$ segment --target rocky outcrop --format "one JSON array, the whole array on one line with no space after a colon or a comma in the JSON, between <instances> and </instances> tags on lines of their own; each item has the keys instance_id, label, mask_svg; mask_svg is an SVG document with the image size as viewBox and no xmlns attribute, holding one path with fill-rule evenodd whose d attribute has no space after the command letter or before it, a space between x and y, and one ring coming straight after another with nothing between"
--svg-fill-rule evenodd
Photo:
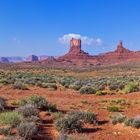
<instances>
[{"instance_id":1,"label":"rocky outcrop","mask_svg":"<svg viewBox=\"0 0 140 140\"><path fill-rule=\"evenodd\" d=\"M38 61L38 59L39 61L38 56L34 55L31 55L27 57L26 60L26 61L31 62Z\"/></svg>"},{"instance_id":2,"label":"rocky outcrop","mask_svg":"<svg viewBox=\"0 0 140 140\"><path fill-rule=\"evenodd\" d=\"M122 53L125 54L133 52L123 47L123 44L121 40L118 45L116 51L115 49L115 53L122 54Z\"/></svg>"},{"instance_id":3,"label":"rocky outcrop","mask_svg":"<svg viewBox=\"0 0 140 140\"><path fill-rule=\"evenodd\" d=\"M65 60L67 61L70 60L74 60L78 61L78 59L83 60L81 59L85 60L83 59L90 59L88 58L93 57L91 56L87 53L82 50L81 47L81 40L80 39L76 39L72 38L70 41L70 49L68 53L63 56L59 57L58 59L59 61L62 60L66 61Z\"/></svg>"}]
</instances>

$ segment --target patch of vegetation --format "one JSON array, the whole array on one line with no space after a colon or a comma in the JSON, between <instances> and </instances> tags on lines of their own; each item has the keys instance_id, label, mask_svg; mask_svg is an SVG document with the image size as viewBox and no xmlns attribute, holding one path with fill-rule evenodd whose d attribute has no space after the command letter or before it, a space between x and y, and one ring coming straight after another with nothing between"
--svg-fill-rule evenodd
<instances>
[{"instance_id":1,"label":"patch of vegetation","mask_svg":"<svg viewBox=\"0 0 140 140\"><path fill-rule=\"evenodd\" d=\"M90 103L86 100L81 100L81 103L84 104L88 104Z\"/></svg>"},{"instance_id":2,"label":"patch of vegetation","mask_svg":"<svg viewBox=\"0 0 140 140\"><path fill-rule=\"evenodd\" d=\"M96 93L96 95L102 96L100 95L106 95L107 93L108 92L104 92L100 90L99 89Z\"/></svg>"},{"instance_id":3,"label":"patch of vegetation","mask_svg":"<svg viewBox=\"0 0 140 140\"><path fill-rule=\"evenodd\" d=\"M33 95L29 97L28 102L38 108L43 109L47 109L48 108L48 104L47 100L43 97L41 96Z\"/></svg>"},{"instance_id":4,"label":"patch of vegetation","mask_svg":"<svg viewBox=\"0 0 140 140\"><path fill-rule=\"evenodd\" d=\"M27 104L27 100L23 99L20 99L19 104L21 106L23 106Z\"/></svg>"},{"instance_id":5,"label":"patch of vegetation","mask_svg":"<svg viewBox=\"0 0 140 140\"><path fill-rule=\"evenodd\" d=\"M23 106L22 106L17 109L17 111L23 115L23 117L27 118L28 117L34 116L38 116L38 112L36 108L32 105L31 104L27 104Z\"/></svg>"},{"instance_id":6,"label":"patch of vegetation","mask_svg":"<svg viewBox=\"0 0 140 140\"><path fill-rule=\"evenodd\" d=\"M125 123L126 126L131 126L131 127L139 129L140 127L140 116L139 116L129 119L126 120Z\"/></svg>"},{"instance_id":7,"label":"patch of vegetation","mask_svg":"<svg viewBox=\"0 0 140 140\"><path fill-rule=\"evenodd\" d=\"M14 83L13 88L14 89L24 90L28 90L28 88L24 83L20 82L19 83L18 81Z\"/></svg>"},{"instance_id":8,"label":"patch of vegetation","mask_svg":"<svg viewBox=\"0 0 140 140\"><path fill-rule=\"evenodd\" d=\"M91 88L93 87L88 86L84 86L79 90L80 94L95 94L96 93L95 89Z\"/></svg>"},{"instance_id":9,"label":"patch of vegetation","mask_svg":"<svg viewBox=\"0 0 140 140\"><path fill-rule=\"evenodd\" d=\"M21 136L19 137L26 139L24 140L31 139L33 138L33 136L37 135L38 131L38 129L36 125L34 123L30 122L31 123L27 122L28 123L23 122L25 123L20 123L20 124L17 128L17 132L18 136Z\"/></svg>"},{"instance_id":10,"label":"patch of vegetation","mask_svg":"<svg viewBox=\"0 0 140 140\"><path fill-rule=\"evenodd\" d=\"M84 113L80 111L73 111L69 113L63 118L59 118L61 119L56 120L56 127L59 131L70 132L80 132L82 129L82 127L84 123L83 116L84 118Z\"/></svg>"},{"instance_id":11,"label":"patch of vegetation","mask_svg":"<svg viewBox=\"0 0 140 140\"><path fill-rule=\"evenodd\" d=\"M108 106L107 109L109 112L119 112L120 108L117 106Z\"/></svg>"},{"instance_id":12,"label":"patch of vegetation","mask_svg":"<svg viewBox=\"0 0 140 140\"><path fill-rule=\"evenodd\" d=\"M75 111L71 111L62 118L62 117L55 121L57 122L55 123L57 128L59 131L68 132L79 132L81 131L84 124L85 123L87 122L90 123L94 124L97 123L96 117L94 113L90 112Z\"/></svg>"},{"instance_id":13,"label":"patch of vegetation","mask_svg":"<svg viewBox=\"0 0 140 140\"><path fill-rule=\"evenodd\" d=\"M93 112L89 111L88 110L85 114L85 118L84 116L85 122L87 122L92 124L96 124L97 122L96 116Z\"/></svg>"},{"instance_id":14,"label":"patch of vegetation","mask_svg":"<svg viewBox=\"0 0 140 140\"><path fill-rule=\"evenodd\" d=\"M13 127L17 126L21 121L22 117L22 115L15 111L8 111L6 112L1 112L0 115L0 125L7 125Z\"/></svg>"},{"instance_id":15,"label":"patch of vegetation","mask_svg":"<svg viewBox=\"0 0 140 140\"><path fill-rule=\"evenodd\" d=\"M126 116L120 113L118 114L116 114L110 118L112 118L112 124L114 124L114 125L118 123L122 123L126 120Z\"/></svg>"},{"instance_id":16,"label":"patch of vegetation","mask_svg":"<svg viewBox=\"0 0 140 140\"><path fill-rule=\"evenodd\" d=\"M54 120L57 120L64 117L64 114L61 112L57 112L53 113L53 116Z\"/></svg>"},{"instance_id":17,"label":"patch of vegetation","mask_svg":"<svg viewBox=\"0 0 140 140\"><path fill-rule=\"evenodd\" d=\"M124 89L123 90L123 91L125 94L133 92L139 91L139 88L137 84L133 83L128 83L130 84L126 85Z\"/></svg>"}]
</instances>

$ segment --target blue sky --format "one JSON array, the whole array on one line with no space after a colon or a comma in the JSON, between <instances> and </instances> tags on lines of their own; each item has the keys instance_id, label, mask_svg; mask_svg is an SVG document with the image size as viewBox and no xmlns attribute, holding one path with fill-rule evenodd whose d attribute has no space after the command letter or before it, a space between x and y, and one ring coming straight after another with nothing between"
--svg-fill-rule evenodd
<instances>
[{"instance_id":1,"label":"blue sky","mask_svg":"<svg viewBox=\"0 0 140 140\"><path fill-rule=\"evenodd\" d=\"M140 0L0 0L0 56L27 56L31 54L42 55L58 56L63 54L67 52L69 48L68 42L64 42L65 37L69 37L70 34L78 34L80 37L85 38L82 48L91 54L96 54L101 53L115 49L117 44L118 40L123 40L124 46L132 50L140 50ZM101 41L97 43L96 41Z\"/></svg>"}]
</instances>

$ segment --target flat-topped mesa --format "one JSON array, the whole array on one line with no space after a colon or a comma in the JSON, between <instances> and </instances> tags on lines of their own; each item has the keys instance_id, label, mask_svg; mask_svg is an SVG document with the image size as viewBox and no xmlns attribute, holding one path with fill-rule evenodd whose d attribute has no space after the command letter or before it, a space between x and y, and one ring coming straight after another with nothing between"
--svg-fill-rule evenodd
<instances>
[{"instance_id":1,"label":"flat-topped mesa","mask_svg":"<svg viewBox=\"0 0 140 140\"><path fill-rule=\"evenodd\" d=\"M81 40L80 39L76 39L72 38L70 41L70 48L69 53L73 54L77 54L81 52Z\"/></svg>"},{"instance_id":2,"label":"flat-topped mesa","mask_svg":"<svg viewBox=\"0 0 140 140\"><path fill-rule=\"evenodd\" d=\"M115 52L120 54L123 53L128 53L133 52L123 47L123 43L124 42L120 41Z\"/></svg>"}]
</instances>

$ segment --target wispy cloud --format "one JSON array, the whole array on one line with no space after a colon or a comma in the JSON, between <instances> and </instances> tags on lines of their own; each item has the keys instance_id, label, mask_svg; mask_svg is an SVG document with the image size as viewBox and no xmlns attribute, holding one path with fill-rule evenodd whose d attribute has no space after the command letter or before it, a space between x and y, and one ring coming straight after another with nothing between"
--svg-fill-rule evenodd
<instances>
[{"instance_id":1,"label":"wispy cloud","mask_svg":"<svg viewBox=\"0 0 140 140\"><path fill-rule=\"evenodd\" d=\"M20 40L15 37L11 40L14 40L12 41L18 44L22 43L21 42L21 40Z\"/></svg>"},{"instance_id":2,"label":"wispy cloud","mask_svg":"<svg viewBox=\"0 0 140 140\"><path fill-rule=\"evenodd\" d=\"M100 38L94 38L86 36L83 36L79 34L75 34L71 33L70 34L66 34L59 38L58 39L59 42L63 44L68 44L70 42L71 38L81 39L82 40L82 44L84 45L93 46L91 45L96 46L101 46L103 42Z\"/></svg>"}]
</instances>

